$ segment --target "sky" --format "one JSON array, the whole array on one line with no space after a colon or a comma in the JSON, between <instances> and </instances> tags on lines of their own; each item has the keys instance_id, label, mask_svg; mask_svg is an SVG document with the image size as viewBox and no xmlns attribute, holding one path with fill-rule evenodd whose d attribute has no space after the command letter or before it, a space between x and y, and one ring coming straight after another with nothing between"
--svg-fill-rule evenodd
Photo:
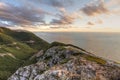
<instances>
[{"instance_id":1,"label":"sky","mask_svg":"<svg viewBox=\"0 0 120 80\"><path fill-rule=\"evenodd\" d=\"M20 29L32 31L57 31L55 32L62 31L72 31L91 32L120 32L120 0L0 0L0 26L4 27L8 27L12 29Z\"/></svg>"}]
</instances>

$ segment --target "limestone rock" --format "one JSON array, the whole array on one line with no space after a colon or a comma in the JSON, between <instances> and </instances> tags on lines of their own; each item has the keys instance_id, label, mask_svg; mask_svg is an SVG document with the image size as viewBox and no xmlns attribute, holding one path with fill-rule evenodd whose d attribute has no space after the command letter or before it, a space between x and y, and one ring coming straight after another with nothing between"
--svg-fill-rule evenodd
<instances>
[{"instance_id":1,"label":"limestone rock","mask_svg":"<svg viewBox=\"0 0 120 80\"><path fill-rule=\"evenodd\" d=\"M108 61L105 59L100 58L90 54L80 49L78 49L72 46L56 46L49 49L43 54L39 56L39 59L37 63L32 65L19 68L8 80L120 80L120 68L117 63Z\"/></svg>"}]
</instances>

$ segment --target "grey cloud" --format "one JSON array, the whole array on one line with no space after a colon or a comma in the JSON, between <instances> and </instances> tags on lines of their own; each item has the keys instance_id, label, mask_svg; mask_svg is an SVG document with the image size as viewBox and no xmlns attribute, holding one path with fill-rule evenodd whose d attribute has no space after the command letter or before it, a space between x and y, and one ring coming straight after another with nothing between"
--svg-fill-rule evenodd
<instances>
[{"instance_id":1,"label":"grey cloud","mask_svg":"<svg viewBox=\"0 0 120 80\"><path fill-rule=\"evenodd\" d=\"M63 25L68 24L72 24L76 18L74 16L68 15L60 15L60 19L53 19L51 23L52 24L56 24Z\"/></svg>"},{"instance_id":2,"label":"grey cloud","mask_svg":"<svg viewBox=\"0 0 120 80\"><path fill-rule=\"evenodd\" d=\"M77 12L76 13L74 12L75 13L70 13L66 12L66 10L62 8L63 9L60 9L61 14L57 14L57 17L58 15L59 19L53 19L51 22L51 24L56 25L54 24L59 25L57 24L62 25L72 24L78 17L79 19L79 16Z\"/></svg>"},{"instance_id":3,"label":"grey cloud","mask_svg":"<svg viewBox=\"0 0 120 80\"><path fill-rule=\"evenodd\" d=\"M7 3L0 2L0 20L4 21L1 23L7 25L7 24L3 22L6 21L10 24L8 25L23 25L21 26L28 25L40 24L45 24L45 20L44 19L45 15L49 15L56 16L53 13L50 13L45 11L41 9L37 6L36 5L36 4L39 5L37 4L42 5L40 4L51 6L55 8L55 6L58 10L62 8L65 8L72 5L74 3L73 0L32 0L30 1L26 0L22 0L17 2L21 2L22 4L22 5L18 7ZM71 14L67 14L62 12L62 15L60 12L59 16L57 16L60 19L56 20L58 19L53 19L51 23L56 24L71 24L74 20L75 18L73 14L71 17Z\"/></svg>"},{"instance_id":4,"label":"grey cloud","mask_svg":"<svg viewBox=\"0 0 120 80\"><path fill-rule=\"evenodd\" d=\"M45 14L50 14L38 8L33 8L35 7L31 8L26 6L28 5L20 7L16 7L12 5L3 3L1 1L0 5L1 3L0 8L0 20L5 21L7 21L12 24L17 25L32 25L36 23L44 23L44 18Z\"/></svg>"},{"instance_id":5,"label":"grey cloud","mask_svg":"<svg viewBox=\"0 0 120 80\"><path fill-rule=\"evenodd\" d=\"M93 22L89 21L87 24L87 25L91 25L102 24L104 22L100 19L96 20L98 21Z\"/></svg>"},{"instance_id":6,"label":"grey cloud","mask_svg":"<svg viewBox=\"0 0 120 80\"><path fill-rule=\"evenodd\" d=\"M94 23L89 21L87 24L88 25L96 25Z\"/></svg>"},{"instance_id":7,"label":"grey cloud","mask_svg":"<svg viewBox=\"0 0 120 80\"><path fill-rule=\"evenodd\" d=\"M57 7L63 7L64 5L64 3L63 5L61 0L48 0L48 3L47 4Z\"/></svg>"},{"instance_id":8,"label":"grey cloud","mask_svg":"<svg viewBox=\"0 0 120 80\"><path fill-rule=\"evenodd\" d=\"M72 0L37 0L40 2L44 4L45 4L55 7L62 8L60 7L65 7L73 5L74 1Z\"/></svg>"},{"instance_id":9,"label":"grey cloud","mask_svg":"<svg viewBox=\"0 0 120 80\"><path fill-rule=\"evenodd\" d=\"M59 8L64 7L64 8L67 7L72 7L70 6L74 4L74 1L72 0L30 0L32 1L26 0L21 0L22 3L25 4L23 3L28 4L36 5L37 3L37 5L40 4L38 5L42 4L47 5L53 7Z\"/></svg>"},{"instance_id":10,"label":"grey cloud","mask_svg":"<svg viewBox=\"0 0 120 80\"><path fill-rule=\"evenodd\" d=\"M102 1L104 0L100 0L92 3L87 4L86 6L81 9L82 12L89 16L94 16L100 14L104 14L109 13L109 11L105 5L106 4Z\"/></svg>"}]
</instances>

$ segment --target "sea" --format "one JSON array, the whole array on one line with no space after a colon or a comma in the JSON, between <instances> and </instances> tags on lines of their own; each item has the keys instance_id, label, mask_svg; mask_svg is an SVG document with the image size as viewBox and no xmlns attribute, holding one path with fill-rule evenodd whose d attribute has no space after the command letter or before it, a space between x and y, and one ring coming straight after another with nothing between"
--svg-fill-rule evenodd
<instances>
[{"instance_id":1,"label":"sea","mask_svg":"<svg viewBox=\"0 0 120 80\"><path fill-rule=\"evenodd\" d=\"M118 33L112 32L114 33L106 32L35 32L36 35L41 38L45 40L50 43L54 42L55 41L56 41L68 44L72 44L79 47L84 49L98 56L111 60L118 62L120 62L120 33Z\"/></svg>"}]
</instances>

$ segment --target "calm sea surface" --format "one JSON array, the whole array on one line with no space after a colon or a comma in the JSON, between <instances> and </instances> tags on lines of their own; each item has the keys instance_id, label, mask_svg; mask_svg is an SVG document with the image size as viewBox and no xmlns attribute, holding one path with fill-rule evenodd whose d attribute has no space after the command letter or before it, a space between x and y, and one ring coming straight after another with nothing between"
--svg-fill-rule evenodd
<instances>
[{"instance_id":1,"label":"calm sea surface","mask_svg":"<svg viewBox=\"0 0 120 80\"><path fill-rule=\"evenodd\" d=\"M99 56L112 60L119 62L120 62L120 33L102 33L86 32L36 32L35 34L41 38L51 43L51 42L58 41L60 42L72 44L80 47Z\"/></svg>"}]
</instances>

